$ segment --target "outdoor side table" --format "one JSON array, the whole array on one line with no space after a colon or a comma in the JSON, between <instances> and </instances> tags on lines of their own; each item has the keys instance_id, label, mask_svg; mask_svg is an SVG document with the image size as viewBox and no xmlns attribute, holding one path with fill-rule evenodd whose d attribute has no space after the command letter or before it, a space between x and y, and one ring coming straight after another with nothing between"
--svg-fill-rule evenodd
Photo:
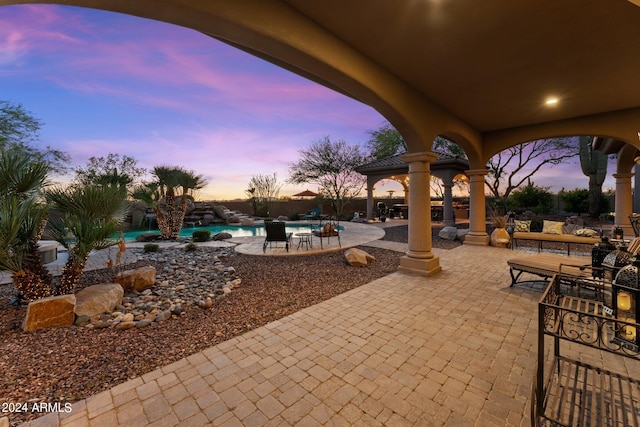
<instances>
[{"instance_id":1,"label":"outdoor side table","mask_svg":"<svg viewBox=\"0 0 640 427\"><path fill-rule=\"evenodd\" d=\"M295 236L299 238L298 247L296 248L300 249L301 246L306 245L307 250L311 247L312 249L312 233L308 232L305 232L301 233L296 233Z\"/></svg>"}]
</instances>

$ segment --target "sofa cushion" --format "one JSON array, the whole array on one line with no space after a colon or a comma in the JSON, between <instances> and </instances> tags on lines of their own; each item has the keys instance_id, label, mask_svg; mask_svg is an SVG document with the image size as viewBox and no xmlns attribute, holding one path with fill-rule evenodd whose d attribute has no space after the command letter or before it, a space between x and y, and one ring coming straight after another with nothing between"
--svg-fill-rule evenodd
<instances>
[{"instance_id":1,"label":"sofa cushion","mask_svg":"<svg viewBox=\"0 0 640 427\"><path fill-rule=\"evenodd\" d=\"M514 232L512 238L516 240L520 239L527 240L553 242L570 243L577 243L592 244L600 242L601 240L599 236L590 237L582 236L577 236L570 234L554 234L534 232Z\"/></svg>"},{"instance_id":2,"label":"sofa cushion","mask_svg":"<svg viewBox=\"0 0 640 427\"><path fill-rule=\"evenodd\" d=\"M531 220L515 220L515 227L514 231L521 232L530 232Z\"/></svg>"},{"instance_id":3,"label":"sofa cushion","mask_svg":"<svg viewBox=\"0 0 640 427\"><path fill-rule=\"evenodd\" d=\"M542 233L549 234L562 234L562 227L564 224L563 222L553 221L544 220L543 225Z\"/></svg>"}]
</instances>

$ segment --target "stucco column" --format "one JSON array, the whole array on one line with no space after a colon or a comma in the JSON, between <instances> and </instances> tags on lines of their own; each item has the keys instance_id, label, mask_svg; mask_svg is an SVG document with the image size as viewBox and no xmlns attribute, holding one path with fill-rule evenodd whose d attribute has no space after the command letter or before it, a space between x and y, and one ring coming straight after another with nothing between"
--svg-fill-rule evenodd
<instances>
[{"instance_id":1,"label":"stucco column","mask_svg":"<svg viewBox=\"0 0 640 427\"><path fill-rule=\"evenodd\" d=\"M616 181L615 206L615 225L623 228L625 237L635 236L629 220L629 216L633 211L631 184L634 173L617 173L612 175Z\"/></svg>"},{"instance_id":2,"label":"stucco column","mask_svg":"<svg viewBox=\"0 0 640 427\"><path fill-rule=\"evenodd\" d=\"M374 187L374 181L371 177L367 177L367 205L366 220L370 220L374 218L374 199L373 195Z\"/></svg>"},{"instance_id":3,"label":"stucco column","mask_svg":"<svg viewBox=\"0 0 640 427\"><path fill-rule=\"evenodd\" d=\"M431 275L441 271L439 260L432 252L432 242L430 196L430 164L436 160L437 156L431 152L405 154L402 158L409 166L409 223L408 250L400 261L400 270L425 275Z\"/></svg>"},{"instance_id":4,"label":"stucco column","mask_svg":"<svg viewBox=\"0 0 640 427\"><path fill-rule=\"evenodd\" d=\"M466 173L469 178L470 182L469 232L465 238L464 244L477 245L489 245L489 236L486 231L486 218L485 195L484 191L485 187L485 176L489 172L485 169L468 170Z\"/></svg>"},{"instance_id":5,"label":"stucco column","mask_svg":"<svg viewBox=\"0 0 640 427\"><path fill-rule=\"evenodd\" d=\"M635 173L634 183L633 200L633 212L640 213L640 165L636 164L634 167Z\"/></svg>"},{"instance_id":6,"label":"stucco column","mask_svg":"<svg viewBox=\"0 0 640 427\"><path fill-rule=\"evenodd\" d=\"M453 180L451 177L447 176L443 181L444 192L443 197L443 224L446 226L455 226L455 221L453 217L453 201L452 194Z\"/></svg>"}]
</instances>

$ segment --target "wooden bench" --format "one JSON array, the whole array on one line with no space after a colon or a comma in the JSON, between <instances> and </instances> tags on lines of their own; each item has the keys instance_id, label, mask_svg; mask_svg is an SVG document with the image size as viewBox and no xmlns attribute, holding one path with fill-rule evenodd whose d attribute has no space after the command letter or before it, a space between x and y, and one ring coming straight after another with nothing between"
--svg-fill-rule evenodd
<instances>
[{"instance_id":1,"label":"wooden bench","mask_svg":"<svg viewBox=\"0 0 640 427\"><path fill-rule=\"evenodd\" d=\"M578 236L570 234L555 234L536 232L514 232L511 237L512 249L516 249L518 240L538 241L538 252L542 251L542 246L543 242L561 243L566 244L567 250L567 255L570 255L571 244L580 244L593 245L602 241L600 237L592 237Z\"/></svg>"},{"instance_id":2,"label":"wooden bench","mask_svg":"<svg viewBox=\"0 0 640 427\"><path fill-rule=\"evenodd\" d=\"M562 266L562 271L571 274L582 274L586 267L590 267L592 261L587 258L571 258L563 255L547 254L540 254L538 255L525 256L510 259L506 262L509 265L512 282L510 286L514 286L518 281L522 273L530 273L542 277L545 281L560 271Z\"/></svg>"}]
</instances>

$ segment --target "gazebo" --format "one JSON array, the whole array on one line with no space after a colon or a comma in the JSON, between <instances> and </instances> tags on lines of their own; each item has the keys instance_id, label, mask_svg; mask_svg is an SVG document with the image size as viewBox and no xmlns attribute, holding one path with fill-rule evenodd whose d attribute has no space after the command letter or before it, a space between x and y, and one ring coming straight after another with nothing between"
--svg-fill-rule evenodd
<instances>
[{"instance_id":1,"label":"gazebo","mask_svg":"<svg viewBox=\"0 0 640 427\"><path fill-rule=\"evenodd\" d=\"M379 181L383 179L391 179L400 182L403 186L405 194L405 201L409 200L409 166L403 159L403 155L400 154L374 161L356 168L357 172L367 176L367 218L370 219L374 217L374 200L373 193L374 185ZM453 199L452 192L453 182L456 176L462 174L466 176L466 172L469 168L469 161L446 153L437 152L437 159L430 166L431 174L439 178L443 181L444 190L443 211L443 224L452 226L455 222L453 214Z\"/></svg>"}]
</instances>

